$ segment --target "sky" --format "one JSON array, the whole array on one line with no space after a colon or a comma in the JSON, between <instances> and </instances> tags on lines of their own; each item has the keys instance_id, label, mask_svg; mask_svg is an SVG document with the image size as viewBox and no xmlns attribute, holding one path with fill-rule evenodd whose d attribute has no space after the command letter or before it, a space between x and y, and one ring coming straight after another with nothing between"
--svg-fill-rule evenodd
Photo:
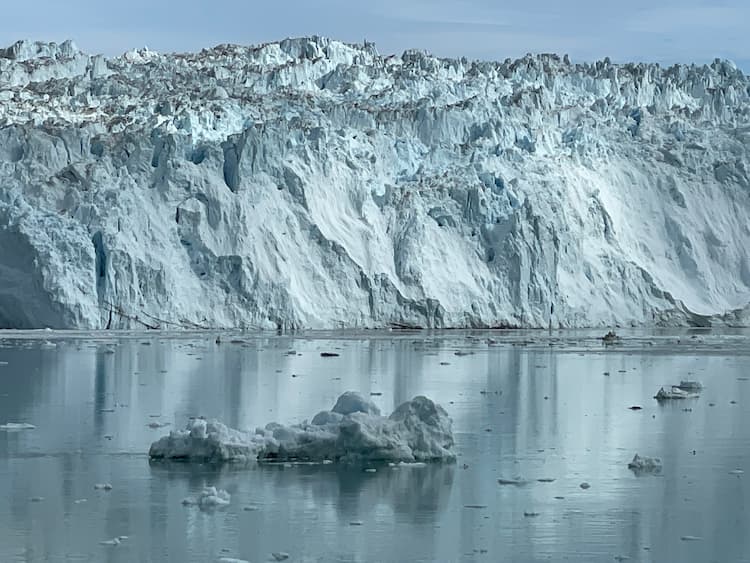
<instances>
[{"instance_id":1,"label":"sky","mask_svg":"<svg viewBox=\"0 0 750 563\"><path fill-rule=\"evenodd\" d=\"M710 62L716 57L734 60L746 72L750 71L750 43L746 31L750 16L750 0L630 0L626 3L609 0L377 0L369 3L352 0L168 0L133 0L113 2L109 0L28 0L24 2L5 2L0 23L0 45L8 45L21 38L50 41L73 39L83 51L115 55L143 45L160 52L192 51L222 43L254 44L294 36L321 35L349 42L374 41L381 54L399 54L408 48L426 49L435 55L490 60L520 57L529 52L567 54L575 61L594 61L608 56L615 62L644 61L671 64L675 62Z\"/></svg>"}]
</instances>

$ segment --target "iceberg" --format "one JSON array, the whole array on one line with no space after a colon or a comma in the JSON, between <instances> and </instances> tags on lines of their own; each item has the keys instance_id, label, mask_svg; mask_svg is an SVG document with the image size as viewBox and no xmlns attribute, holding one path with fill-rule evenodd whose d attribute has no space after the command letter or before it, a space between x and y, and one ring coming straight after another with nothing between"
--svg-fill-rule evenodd
<instances>
[{"instance_id":1,"label":"iceberg","mask_svg":"<svg viewBox=\"0 0 750 563\"><path fill-rule=\"evenodd\" d=\"M632 470L636 475L650 473L661 473L662 469L662 463L659 458L645 457L647 456L642 457L636 453L631 462L628 463L628 468Z\"/></svg>"},{"instance_id":2,"label":"iceberg","mask_svg":"<svg viewBox=\"0 0 750 563\"><path fill-rule=\"evenodd\" d=\"M318 413L311 422L288 426L272 423L250 432L233 429L217 421L191 418L185 430L174 431L150 445L149 455L152 460L165 459L218 463L229 462L310 462L361 463L372 462L391 463L444 462L454 461L452 422L446 411L428 398L420 396L402 404L388 417L381 416L378 407L358 393L348 392L340 397L332 410Z\"/></svg>"}]
</instances>

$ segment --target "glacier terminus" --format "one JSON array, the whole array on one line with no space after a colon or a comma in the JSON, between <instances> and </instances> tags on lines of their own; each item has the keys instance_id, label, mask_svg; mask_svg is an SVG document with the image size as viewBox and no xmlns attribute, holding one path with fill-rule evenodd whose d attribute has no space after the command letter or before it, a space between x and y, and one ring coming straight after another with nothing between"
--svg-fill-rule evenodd
<instances>
[{"instance_id":1,"label":"glacier terminus","mask_svg":"<svg viewBox=\"0 0 750 563\"><path fill-rule=\"evenodd\" d=\"M162 54L140 48L113 59L82 53L71 41L60 44L22 41L0 51L0 328L224 328L269 329L413 327L546 327L747 324L750 299L750 80L731 62L663 67L654 64L572 63L566 56L536 55L498 63L440 59L418 50L382 57L371 43L354 45L312 36L249 47L222 45L196 53Z\"/></svg>"}]
</instances>

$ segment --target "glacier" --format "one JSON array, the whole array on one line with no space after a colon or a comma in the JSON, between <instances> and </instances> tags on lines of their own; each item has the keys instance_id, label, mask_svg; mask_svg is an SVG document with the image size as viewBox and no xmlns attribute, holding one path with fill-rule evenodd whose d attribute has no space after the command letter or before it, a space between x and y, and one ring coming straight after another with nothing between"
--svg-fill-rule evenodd
<instances>
[{"instance_id":1,"label":"glacier","mask_svg":"<svg viewBox=\"0 0 750 563\"><path fill-rule=\"evenodd\" d=\"M111 58L83 53L72 43L19 42L0 51L0 328L228 328L281 330L368 327L543 327L747 324L750 299L749 214L750 80L730 61L664 68L654 64L572 63L566 56L536 55L497 63L444 59L412 49L399 56L381 56L373 44L347 44L319 36L249 46L222 45L196 53L162 54L144 48Z\"/></svg>"}]
</instances>

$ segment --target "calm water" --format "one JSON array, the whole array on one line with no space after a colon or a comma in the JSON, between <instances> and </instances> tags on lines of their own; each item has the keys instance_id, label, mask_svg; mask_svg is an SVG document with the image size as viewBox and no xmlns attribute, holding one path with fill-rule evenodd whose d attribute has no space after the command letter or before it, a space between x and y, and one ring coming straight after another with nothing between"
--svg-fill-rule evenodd
<instances>
[{"instance_id":1,"label":"calm water","mask_svg":"<svg viewBox=\"0 0 750 563\"><path fill-rule=\"evenodd\" d=\"M290 561L604 561L722 562L750 561L750 343L745 334L685 333L628 336L622 345L605 347L590 333L385 333L283 337L224 336L218 346L213 335L123 335L113 338L48 333L0 333L0 422L27 422L37 429L0 433L0 561L213 562L224 556L266 562L274 552L288 552ZM204 466L150 464L146 453L151 442L195 414L219 418L233 427L250 428L272 421L299 422L330 406L345 389L378 394L372 398L385 412L421 393L441 403L453 417L458 459L456 465L377 470L309 466L212 469ZM707 385L700 399L661 407L652 398L660 385L691 377ZM229 508L209 514L180 503L209 484L233 494ZM663 458L663 475L635 477L626 467L635 452ZM498 477L533 480L523 487L498 485ZM99 542L126 535L120 546L103 546ZM339 351L339 358L320 358L320 351ZM154 420L172 425L161 430L147 427ZM112 491L94 490L96 483L112 483Z\"/></svg>"}]
</instances>

